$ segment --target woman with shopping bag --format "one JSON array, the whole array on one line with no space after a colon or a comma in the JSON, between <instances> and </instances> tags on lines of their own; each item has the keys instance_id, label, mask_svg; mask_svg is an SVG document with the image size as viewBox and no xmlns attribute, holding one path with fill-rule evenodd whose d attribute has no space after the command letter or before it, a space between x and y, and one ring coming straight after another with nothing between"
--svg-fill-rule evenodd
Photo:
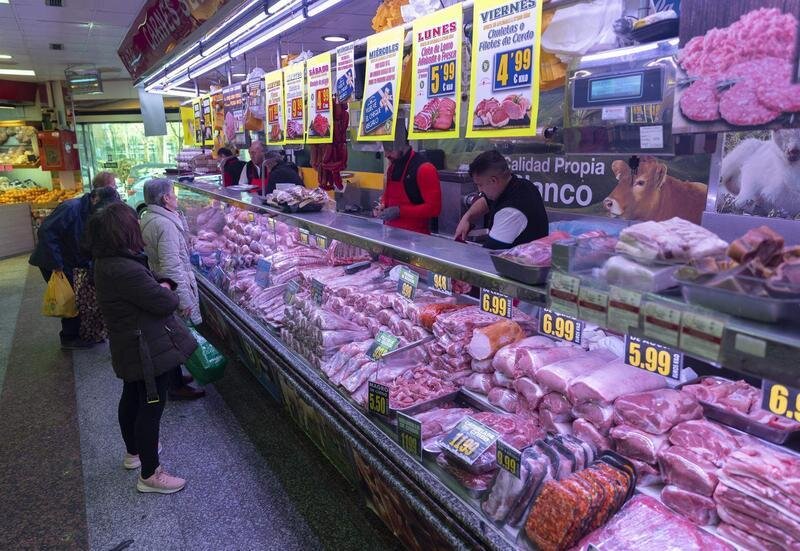
<instances>
[{"instance_id":1,"label":"woman with shopping bag","mask_svg":"<svg viewBox=\"0 0 800 551\"><path fill-rule=\"evenodd\" d=\"M185 487L185 480L168 474L159 463L159 427L169 384L177 366L185 362L195 351L198 345L186 326L175 314L180 302L176 283L167 279L158 280L148 268L146 257L142 253L144 245L135 211L123 203L115 203L97 212L89 219L87 238L94 262L94 277L97 299L108 330L112 364L116 375L124 382L118 410L119 423L126 450L122 465L129 469L141 468L136 489L141 492L174 493Z\"/></svg>"}]
</instances>

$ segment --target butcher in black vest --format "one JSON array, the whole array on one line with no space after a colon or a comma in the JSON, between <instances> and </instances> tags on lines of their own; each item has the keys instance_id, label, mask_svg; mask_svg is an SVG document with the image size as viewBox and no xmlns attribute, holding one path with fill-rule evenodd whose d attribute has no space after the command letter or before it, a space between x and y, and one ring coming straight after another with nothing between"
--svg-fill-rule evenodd
<instances>
[{"instance_id":1,"label":"butcher in black vest","mask_svg":"<svg viewBox=\"0 0 800 551\"><path fill-rule=\"evenodd\" d=\"M488 214L490 218L490 228L489 237L484 246L490 249L506 249L547 236L549 232L548 218L540 192L533 183L512 173L505 158L495 150L482 153L469 165L469 172L481 195L473 204L460 221L455 232L455 239L465 240L473 224L482 217Z\"/></svg>"},{"instance_id":2,"label":"butcher in black vest","mask_svg":"<svg viewBox=\"0 0 800 551\"><path fill-rule=\"evenodd\" d=\"M261 187L266 184L266 178L261 173L262 164L264 161L264 148L262 143L258 141L254 141L249 148L250 159L245 165L241 173L238 183L242 185L253 185L258 187L254 192L261 192Z\"/></svg>"}]
</instances>

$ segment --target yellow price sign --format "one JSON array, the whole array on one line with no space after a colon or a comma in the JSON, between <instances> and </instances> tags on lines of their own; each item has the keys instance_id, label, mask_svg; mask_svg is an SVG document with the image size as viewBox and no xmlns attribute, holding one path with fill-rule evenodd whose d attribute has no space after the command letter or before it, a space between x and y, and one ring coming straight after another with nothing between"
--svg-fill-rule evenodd
<instances>
[{"instance_id":1,"label":"yellow price sign","mask_svg":"<svg viewBox=\"0 0 800 551\"><path fill-rule=\"evenodd\" d=\"M369 412L385 416L389 416L389 387L370 381L368 384L368 402L367 404Z\"/></svg>"},{"instance_id":2,"label":"yellow price sign","mask_svg":"<svg viewBox=\"0 0 800 551\"><path fill-rule=\"evenodd\" d=\"M575 318L543 308L539 323L539 332L542 334L577 344L581 343L582 332L584 327L584 322Z\"/></svg>"},{"instance_id":3,"label":"yellow price sign","mask_svg":"<svg viewBox=\"0 0 800 551\"><path fill-rule=\"evenodd\" d=\"M496 441L496 462L499 467L506 470L516 477L520 478L521 453L501 440Z\"/></svg>"},{"instance_id":4,"label":"yellow price sign","mask_svg":"<svg viewBox=\"0 0 800 551\"><path fill-rule=\"evenodd\" d=\"M398 411L397 416L397 426L398 440L402 448L409 454L418 458L422 458L422 426L421 422Z\"/></svg>"},{"instance_id":5,"label":"yellow price sign","mask_svg":"<svg viewBox=\"0 0 800 551\"><path fill-rule=\"evenodd\" d=\"M452 295L452 282L451 278L442 274L433 273L433 286L435 290L441 293L448 295Z\"/></svg>"},{"instance_id":6,"label":"yellow price sign","mask_svg":"<svg viewBox=\"0 0 800 551\"><path fill-rule=\"evenodd\" d=\"M762 409L766 410L775 415L800 422L800 390L781 384L766 380L762 382Z\"/></svg>"},{"instance_id":7,"label":"yellow price sign","mask_svg":"<svg viewBox=\"0 0 800 551\"><path fill-rule=\"evenodd\" d=\"M625 364L680 381L680 375L683 365L683 354L664 345L631 335L625 335Z\"/></svg>"},{"instance_id":8,"label":"yellow price sign","mask_svg":"<svg viewBox=\"0 0 800 551\"><path fill-rule=\"evenodd\" d=\"M299 228L299 233L300 243L304 245L309 245L309 231L301 228L300 230Z\"/></svg>"},{"instance_id":9,"label":"yellow price sign","mask_svg":"<svg viewBox=\"0 0 800 551\"><path fill-rule=\"evenodd\" d=\"M400 270L397 291L403 298L410 300L414 298L419 281L419 274L413 270L404 266Z\"/></svg>"},{"instance_id":10,"label":"yellow price sign","mask_svg":"<svg viewBox=\"0 0 800 551\"><path fill-rule=\"evenodd\" d=\"M470 417L465 417L457 424L443 440L444 443L442 447L444 451L469 464L474 463L477 458L493 444L497 441L498 433L473 419Z\"/></svg>"},{"instance_id":11,"label":"yellow price sign","mask_svg":"<svg viewBox=\"0 0 800 551\"><path fill-rule=\"evenodd\" d=\"M512 306L513 302L510 296L491 290L481 288L480 293L480 306L482 311L506 318L512 318Z\"/></svg>"}]
</instances>

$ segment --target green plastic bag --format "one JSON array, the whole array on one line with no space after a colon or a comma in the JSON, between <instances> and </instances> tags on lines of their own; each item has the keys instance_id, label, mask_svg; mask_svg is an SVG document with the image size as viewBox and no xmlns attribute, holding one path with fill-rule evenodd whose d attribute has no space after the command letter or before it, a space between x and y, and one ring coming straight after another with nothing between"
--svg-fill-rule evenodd
<instances>
[{"instance_id":1,"label":"green plastic bag","mask_svg":"<svg viewBox=\"0 0 800 551\"><path fill-rule=\"evenodd\" d=\"M199 384L204 385L218 380L223 376L225 367L227 363L227 358L222 354L210 343L193 327L189 327L189 329L198 343L198 347L188 359L185 364L187 369Z\"/></svg>"}]
</instances>

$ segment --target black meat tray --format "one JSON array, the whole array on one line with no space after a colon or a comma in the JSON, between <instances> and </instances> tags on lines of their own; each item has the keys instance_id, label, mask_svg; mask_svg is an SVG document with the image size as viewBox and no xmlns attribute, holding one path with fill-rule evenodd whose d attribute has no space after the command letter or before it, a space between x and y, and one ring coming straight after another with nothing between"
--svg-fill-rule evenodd
<instances>
[{"instance_id":1,"label":"black meat tray","mask_svg":"<svg viewBox=\"0 0 800 551\"><path fill-rule=\"evenodd\" d=\"M501 253L490 253L490 257L499 275L531 285L540 285L546 283L550 271L550 267L540 267L532 266L513 261L502 256Z\"/></svg>"}]
</instances>

